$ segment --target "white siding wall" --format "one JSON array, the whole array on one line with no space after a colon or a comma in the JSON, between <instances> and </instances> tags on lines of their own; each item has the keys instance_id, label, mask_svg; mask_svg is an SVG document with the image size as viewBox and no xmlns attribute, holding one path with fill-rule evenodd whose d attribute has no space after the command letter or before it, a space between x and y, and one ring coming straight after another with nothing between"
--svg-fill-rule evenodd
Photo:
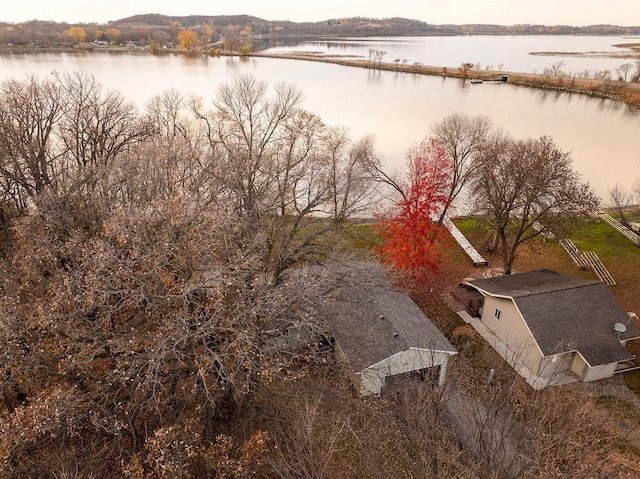
<instances>
[{"instance_id":1,"label":"white siding wall","mask_svg":"<svg viewBox=\"0 0 640 479\"><path fill-rule=\"evenodd\" d=\"M524 363L535 373L549 375L554 370L568 370L569 368L585 382L611 377L614 375L617 363L612 363L600 366L590 367L578 352L569 364L569 355L558 355L555 364L550 357L545 360L539 348L515 305L511 299L497 298L486 295L481 320L506 344L508 351L507 361L517 370ZM500 311L498 319L496 310Z\"/></svg>"},{"instance_id":2,"label":"white siding wall","mask_svg":"<svg viewBox=\"0 0 640 479\"><path fill-rule=\"evenodd\" d=\"M614 375L617 363L613 362L615 363L611 363L599 366L592 367L588 367L582 379L585 382L597 380L611 377Z\"/></svg>"},{"instance_id":3,"label":"white siding wall","mask_svg":"<svg viewBox=\"0 0 640 479\"><path fill-rule=\"evenodd\" d=\"M444 377L449 354L443 352L418 349L410 349L397 354L388 358L361 371L360 376L360 391L362 395L375 394L379 394L385 383L386 377L440 365L441 369L440 383L444 382Z\"/></svg>"},{"instance_id":4,"label":"white siding wall","mask_svg":"<svg viewBox=\"0 0 640 479\"><path fill-rule=\"evenodd\" d=\"M359 387L359 391L361 395L367 395L380 394L381 390L384 385L384 376L382 376L375 371L366 369L359 373L360 380Z\"/></svg>"},{"instance_id":5,"label":"white siding wall","mask_svg":"<svg viewBox=\"0 0 640 479\"><path fill-rule=\"evenodd\" d=\"M573 362L571 370L577 375L579 376L581 380L584 380L584 375L589 366L584 359L579 353L576 353Z\"/></svg>"},{"instance_id":6,"label":"white siding wall","mask_svg":"<svg viewBox=\"0 0 640 479\"><path fill-rule=\"evenodd\" d=\"M486 295L481 319L486 326L494 332L498 338L504 342L508 350L507 355L507 360L517 371L524 363L530 370L535 372L539 371L542 354L529 330L515 305L511 299L498 298ZM496 310L500 311L498 319Z\"/></svg>"},{"instance_id":7,"label":"white siding wall","mask_svg":"<svg viewBox=\"0 0 640 479\"><path fill-rule=\"evenodd\" d=\"M572 365L572 371L579 376L582 381L585 382L597 380L612 377L615 372L617 364L616 362L598 366L590 367L583 357L577 352Z\"/></svg>"}]
</instances>

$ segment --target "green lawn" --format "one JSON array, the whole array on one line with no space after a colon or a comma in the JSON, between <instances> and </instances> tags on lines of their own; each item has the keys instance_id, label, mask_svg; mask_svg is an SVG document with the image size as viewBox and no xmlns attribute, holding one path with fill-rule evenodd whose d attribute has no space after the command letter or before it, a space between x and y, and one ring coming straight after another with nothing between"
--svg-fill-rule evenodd
<instances>
[{"instance_id":1,"label":"green lawn","mask_svg":"<svg viewBox=\"0 0 640 479\"><path fill-rule=\"evenodd\" d=\"M640 314L640 248L636 246L628 239L605 221L593 218L581 220L575 230L570 234L570 238L581 251L593 251L598 255L617 283L611 290L626 309ZM546 241L536 239L521 246L514 267L514 271L527 271L545 268L551 269L577 277L588 279L598 279L592 270L581 270L572 262L557 241ZM486 240L486 232L482 230L480 220L473 218L459 218L454 221L458 227L475 247L490 261L490 266L501 266L500 257L482 251L483 244Z\"/></svg>"},{"instance_id":2,"label":"green lawn","mask_svg":"<svg viewBox=\"0 0 640 479\"><path fill-rule=\"evenodd\" d=\"M603 220L590 219L588 220L583 220L578 228L572 236L572 240L581 251L593 251L597 253L603 261L610 259L615 259L619 261L637 261L640 257L640 249L622 234Z\"/></svg>"}]
</instances>

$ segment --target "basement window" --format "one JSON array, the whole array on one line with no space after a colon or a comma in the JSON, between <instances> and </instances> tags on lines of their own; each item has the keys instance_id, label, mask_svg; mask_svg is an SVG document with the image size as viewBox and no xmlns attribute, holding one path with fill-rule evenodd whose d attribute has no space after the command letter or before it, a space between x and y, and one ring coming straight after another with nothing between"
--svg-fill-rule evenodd
<instances>
[{"instance_id":1,"label":"basement window","mask_svg":"<svg viewBox=\"0 0 640 479\"><path fill-rule=\"evenodd\" d=\"M496 307L494 314L494 316L498 319L500 319L501 311L497 308Z\"/></svg>"}]
</instances>

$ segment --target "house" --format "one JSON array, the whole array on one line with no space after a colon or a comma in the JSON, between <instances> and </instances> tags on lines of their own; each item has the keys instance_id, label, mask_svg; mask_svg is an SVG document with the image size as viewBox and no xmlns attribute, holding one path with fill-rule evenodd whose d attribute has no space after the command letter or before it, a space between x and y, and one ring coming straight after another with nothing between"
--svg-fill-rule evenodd
<instances>
[{"instance_id":1,"label":"house","mask_svg":"<svg viewBox=\"0 0 640 479\"><path fill-rule=\"evenodd\" d=\"M391 377L396 378L409 374L423 377L429 372L436 371L438 384L444 384L449 357L458 352L413 301L404 293L395 290L381 264L360 262L351 265L340 273L341 285L327 299L324 311L333 340L336 354L346 367L353 384L362 395L380 394L382 389Z\"/></svg>"},{"instance_id":2,"label":"house","mask_svg":"<svg viewBox=\"0 0 640 479\"><path fill-rule=\"evenodd\" d=\"M465 301L466 312L458 313L466 319L479 331L488 330L496 339L494 345L508 362L536 388L572 380L591 381L613 376L616 371L624 368L624 362L633 360L634 356L625 348L626 341L640 337L640 331L628 313L624 311L607 286L599 281L577 279L549 270L542 270L485 279L465 280L463 285L472 292Z\"/></svg>"}]
</instances>

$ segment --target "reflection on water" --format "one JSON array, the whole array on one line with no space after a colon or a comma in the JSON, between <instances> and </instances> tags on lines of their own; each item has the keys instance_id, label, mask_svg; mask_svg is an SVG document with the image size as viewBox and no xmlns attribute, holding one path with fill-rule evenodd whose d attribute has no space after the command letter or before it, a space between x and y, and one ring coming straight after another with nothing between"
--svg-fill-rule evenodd
<instances>
[{"instance_id":1,"label":"reflection on water","mask_svg":"<svg viewBox=\"0 0 640 479\"><path fill-rule=\"evenodd\" d=\"M623 111L625 115L631 118L638 118L640 114L640 107L633 105L624 104L619 108L623 108Z\"/></svg>"},{"instance_id":2,"label":"reflection on water","mask_svg":"<svg viewBox=\"0 0 640 479\"><path fill-rule=\"evenodd\" d=\"M616 182L629 187L635 178L640 177L640 151L637 147L640 118L637 109L615 101L548 90L529 89L505 84L485 83L478 85L459 79L356 68L321 63L263 58L248 59L182 56L169 54L156 56L127 53L107 54L82 52L77 54L0 54L0 79L23 76L30 73L47 76L54 70L84 70L95 75L107 88L117 89L142 108L152 96L173 87L188 95L193 94L211 101L218 85L241 74L251 74L272 84L279 82L293 83L304 92L304 108L319 115L326 124L347 126L354 138L373 133L381 157L390 170L402 167L406 150L426 136L432 124L457 110L470 115L484 115L518 138L552 136L563 150L570 150L577 169L602 195Z\"/></svg>"},{"instance_id":3,"label":"reflection on water","mask_svg":"<svg viewBox=\"0 0 640 479\"><path fill-rule=\"evenodd\" d=\"M383 61L391 61L396 58L405 59L410 63L418 62L427 65L457 67L466 62L477 65L482 69L537 73L542 73L545 68L560 61L564 63L563 70L568 73L575 74L587 71L591 74L605 69L614 72L621 64L629 62L628 58L609 58L606 54L629 51L612 45L627 43L631 40L618 36L558 36L550 35L528 36L477 36L373 37L368 38L323 40L302 39L259 49L272 53L311 52L341 55L354 55L367 60L369 48L387 52ZM533 52L555 52L555 55L532 55ZM601 56L593 55L593 52L604 52ZM574 55L582 52L585 56Z\"/></svg>"}]
</instances>

